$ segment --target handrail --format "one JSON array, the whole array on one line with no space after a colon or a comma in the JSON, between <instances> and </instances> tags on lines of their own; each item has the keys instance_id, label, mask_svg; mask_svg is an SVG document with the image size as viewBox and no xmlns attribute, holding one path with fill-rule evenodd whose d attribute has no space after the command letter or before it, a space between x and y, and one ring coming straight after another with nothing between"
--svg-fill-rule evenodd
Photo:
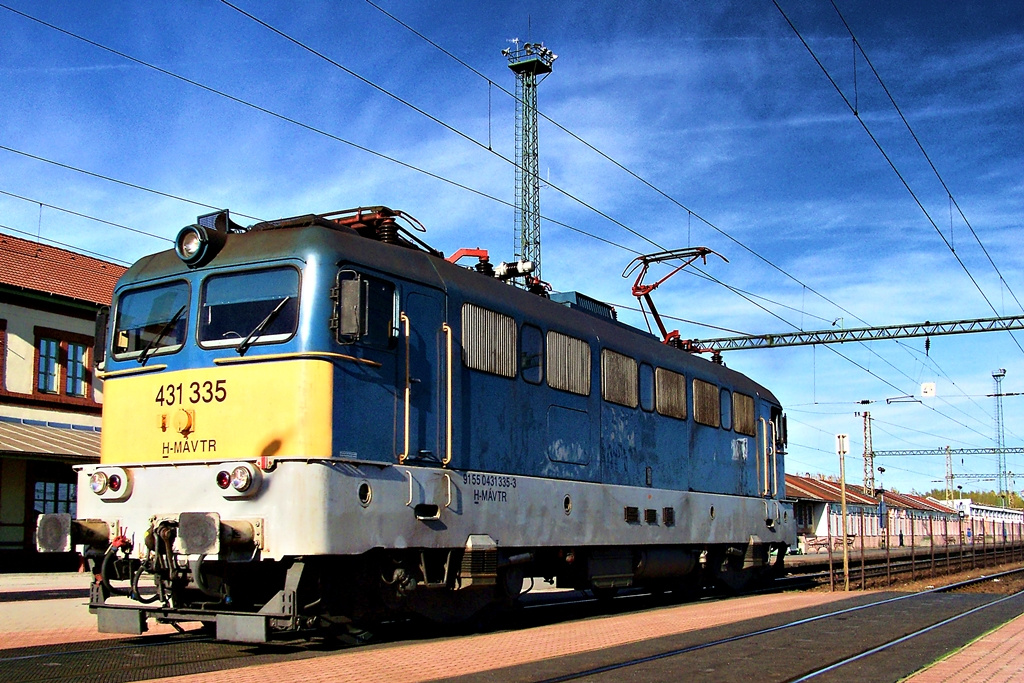
<instances>
[{"instance_id":1,"label":"handrail","mask_svg":"<svg viewBox=\"0 0 1024 683\"><path fill-rule=\"evenodd\" d=\"M344 354L332 352L308 351L304 352L296 352L250 356L225 357L214 359L214 364L223 365L297 359L309 359L342 360L364 364L374 367L381 367L381 363L374 361Z\"/></svg>"},{"instance_id":2,"label":"handrail","mask_svg":"<svg viewBox=\"0 0 1024 683\"><path fill-rule=\"evenodd\" d=\"M778 473L777 454L778 450L777 445L778 444L776 423L773 421L768 421L771 426L772 460L772 496L778 496Z\"/></svg>"},{"instance_id":3,"label":"handrail","mask_svg":"<svg viewBox=\"0 0 1024 683\"><path fill-rule=\"evenodd\" d=\"M756 468L755 473L755 478L758 483L759 493L760 495L761 489L761 440L757 434L757 428L755 425L755 464ZM763 433L764 428L762 424L761 430ZM759 422L764 422L762 417Z\"/></svg>"},{"instance_id":4,"label":"handrail","mask_svg":"<svg viewBox=\"0 0 1024 683\"><path fill-rule=\"evenodd\" d=\"M451 475L447 471L443 475L446 481L446 490L447 494L445 506L446 508L450 508L453 500L452 485L452 479Z\"/></svg>"},{"instance_id":5,"label":"handrail","mask_svg":"<svg viewBox=\"0 0 1024 683\"><path fill-rule=\"evenodd\" d=\"M400 322L404 329L405 343L405 375L404 398L404 445L402 453L399 456L399 463L404 463L409 454L410 430L410 415L411 393L410 368L410 319L403 311L400 315Z\"/></svg>"},{"instance_id":6,"label":"handrail","mask_svg":"<svg viewBox=\"0 0 1024 683\"><path fill-rule=\"evenodd\" d=\"M452 407L453 399L452 395L453 383L453 371L452 367L453 349L453 332L451 327L446 323L442 323L442 329L446 338L446 387L447 391L446 406L446 450L442 462L443 465L448 465L452 459L452 416L453 412Z\"/></svg>"},{"instance_id":7,"label":"handrail","mask_svg":"<svg viewBox=\"0 0 1024 683\"><path fill-rule=\"evenodd\" d=\"M768 495L770 490L769 482L770 484L768 453L768 433L767 420L762 417L759 420L762 426L762 442L764 458L764 473L763 486L761 486L761 495Z\"/></svg>"}]
</instances>

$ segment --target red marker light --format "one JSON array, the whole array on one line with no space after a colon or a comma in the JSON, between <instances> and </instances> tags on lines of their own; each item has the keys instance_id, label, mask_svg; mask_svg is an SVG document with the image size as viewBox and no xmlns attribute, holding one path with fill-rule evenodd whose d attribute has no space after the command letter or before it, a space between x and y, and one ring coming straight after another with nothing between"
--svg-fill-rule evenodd
<instances>
[{"instance_id":1,"label":"red marker light","mask_svg":"<svg viewBox=\"0 0 1024 683\"><path fill-rule=\"evenodd\" d=\"M222 489L227 489L231 484L231 473L225 471L221 471L217 473L216 479L217 485Z\"/></svg>"},{"instance_id":2,"label":"red marker light","mask_svg":"<svg viewBox=\"0 0 1024 683\"><path fill-rule=\"evenodd\" d=\"M119 491L122 485L122 481L121 477L117 474L111 474L108 479L107 485L110 491L115 492Z\"/></svg>"}]
</instances>

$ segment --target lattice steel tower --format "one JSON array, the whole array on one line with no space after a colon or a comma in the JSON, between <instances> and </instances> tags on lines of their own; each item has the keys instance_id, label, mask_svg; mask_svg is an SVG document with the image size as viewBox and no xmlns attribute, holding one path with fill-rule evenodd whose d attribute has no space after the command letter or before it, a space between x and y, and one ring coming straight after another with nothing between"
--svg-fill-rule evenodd
<instances>
[{"instance_id":1,"label":"lattice steel tower","mask_svg":"<svg viewBox=\"0 0 1024 683\"><path fill-rule=\"evenodd\" d=\"M1006 373L1006 369L1000 369L992 373L995 385L995 392L996 410L995 414L996 448L998 452L998 482L1001 505L1006 508L1008 501L1008 482L1004 433L1004 423L1001 384Z\"/></svg>"},{"instance_id":2,"label":"lattice steel tower","mask_svg":"<svg viewBox=\"0 0 1024 683\"><path fill-rule=\"evenodd\" d=\"M516 257L521 260L530 261L534 264L533 276L541 279L540 216L540 190L537 99L537 76L551 73L553 61L558 57L541 43L524 43L521 48L517 39L514 47L501 51L509 60L509 67L516 75L516 110L515 143L516 150L515 193L516 210L514 222Z\"/></svg>"},{"instance_id":3,"label":"lattice steel tower","mask_svg":"<svg viewBox=\"0 0 1024 683\"><path fill-rule=\"evenodd\" d=\"M863 485L868 496L875 496L874 457L872 438L871 419L870 412L864 412L855 414L863 417L863 435L864 453L863 457L864 465L864 476Z\"/></svg>"}]
</instances>

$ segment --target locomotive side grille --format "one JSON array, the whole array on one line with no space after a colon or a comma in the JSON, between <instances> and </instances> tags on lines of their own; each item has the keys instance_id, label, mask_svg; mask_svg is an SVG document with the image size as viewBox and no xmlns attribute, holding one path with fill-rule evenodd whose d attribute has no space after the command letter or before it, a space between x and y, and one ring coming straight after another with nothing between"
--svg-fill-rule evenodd
<instances>
[{"instance_id":1,"label":"locomotive side grille","mask_svg":"<svg viewBox=\"0 0 1024 683\"><path fill-rule=\"evenodd\" d=\"M512 317L466 303L462 309L462 345L464 362L467 367L509 378L516 377L516 351L517 345L516 326Z\"/></svg>"},{"instance_id":2,"label":"locomotive side grille","mask_svg":"<svg viewBox=\"0 0 1024 683\"><path fill-rule=\"evenodd\" d=\"M645 509L644 514L644 519L647 524L657 524L658 513L656 509Z\"/></svg>"},{"instance_id":3,"label":"locomotive side grille","mask_svg":"<svg viewBox=\"0 0 1024 683\"><path fill-rule=\"evenodd\" d=\"M662 368L656 368L656 408L659 414L680 419L687 419L687 394L685 376Z\"/></svg>"},{"instance_id":4,"label":"locomotive side grille","mask_svg":"<svg viewBox=\"0 0 1024 683\"><path fill-rule=\"evenodd\" d=\"M674 526L675 522L675 514L674 507L665 507L662 511L663 522L665 526Z\"/></svg>"},{"instance_id":5,"label":"locomotive side grille","mask_svg":"<svg viewBox=\"0 0 1024 683\"><path fill-rule=\"evenodd\" d=\"M720 411L719 388L715 385L695 378L693 383L694 401L694 419L697 423L717 428L720 424Z\"/></svg>"},{"instance_id":6,"label":"locomotive side grille","mask_svg":"<svg viewBox=\"0 0 1024 683\"><path fill-rule=\"evenodd\" d=\"M734 428L736 432L750 436L756 436L755 404L752 397L738 393L733 393L733 402Z\"/></svg>"},{"instance_id":7,"label":"locomotive side grille","mask_svg":"<svg viewBox=\"0 0 1024 683\"><path fill-rule=\"evenodd\" d=\"M590 381L591 357L589 345L585 341L550 330L547 335L548 369L548 384L553 388L563 390L582 395L590 395Z\"/></svg>"},{"instance_id":8,"label":"locomotive side grille","mask_svg":"<svg viewBox=\"0 0 1024 683\"><path fill-rule=\"evenodd\" d=\"M624 518L627 523L639 523L639 508L634 506L626 506L624 510Z\"/></svg>"},{"instance_id":9,"label":"locomotive side grille","mask_svg":"<svg viewBox=\"0 0 1024 683\"><path fill-rule=\"evenodd\" d=\"M633 358L605 349L602 353L602 395L605 400L629 407L634 408L638 405L637 363Z\"/></svg>"}]
</instances>

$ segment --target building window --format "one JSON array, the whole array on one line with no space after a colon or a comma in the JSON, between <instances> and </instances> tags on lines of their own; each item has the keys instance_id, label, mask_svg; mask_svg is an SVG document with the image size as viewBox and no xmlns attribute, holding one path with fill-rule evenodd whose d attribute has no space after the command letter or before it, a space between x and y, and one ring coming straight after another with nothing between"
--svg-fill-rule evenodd
<instances>
[{"instance_id":1,"label":"building window","mask_svg":"<svg viewBox=\"0 0 1024 683\"><path fill-rule=\"evenodd\" d=\"M49 338L40 338L38 345L37 388L40 392L49 393L56 393L59 379L59 341Z\"/></svg>"},{"instance_id":2,"label":"building window","mask_svg":"<svg viewBox=\"0 0 1024 683\"><path fill-rule=\"evenodd\" d=\"M699 424L714 427L720 427L720 409L719 388L715 385L695 378L693 382L694 420Z\"/></svg>"},{"instance_id":3,"label":"building window","mask_svg":"<svg viewBox=\"0 0 1024 683\"><path fill-rule=\"evenodd\" d=\"M590 381L591 359L590 347L585 341L550 330L547 334L548 382L550 387L582 395L590 395Z\"/></svg>"},{"instance_id":4,"label":"building window","mask_svg":"<svg viewBox=\"0 0 1024 683\"><path fill-rule=\"evenodd\" d=\"M35 373L33 387L33 392L37 397L61 403L86 405L94 403L91 389L92 373L92 338L72 332L36 326L35 331Z\"/></svg>"},{"instance_id":5,"label":"building window","mask_svg":"<svg viewBox=\"0 0 1024 683\"><path fill-rule=\"evenodd\" d=\"M470 368L512 379L517 375L517 331L514 319L510 316L492 311L467 303L462 306L462 343L464 364Z\"/></svg>"},{"instance_id":6,"label":"building window","mask_svg":"<svg viewBox=\"0 0 1024 683\"><path fill-rule=\"evenodd\" d=\"M41 514L64 513L69 513L74 517L77 511L76 501L77 497L77 484L51 481L35 481L33 509Z\"/></svg>"},{"instance_id":7,"label":"building window","mask_svg":"<svg viewBox=\"0 0 1024 683\"><path fill-rule=\"evenodd\" d=\"M84 397L86 393L86 358L87 348L84 344L69 343L67 355L65 393L70 396Z\"/></svg>"},{"instance_id":8,"label":"building window","mask_svg":"<svg viewBox=\"0 0 1024 683\"><path fill-rule=\"evenodd\" d=\"M638 390L637 363L633 358L605 349L602 353L602 395L604 400L632 408L638 407Z\"/></svg>"},{"instance_id":9,"label":"building window","mask_svg":"<svg viewBox=\"0 0 1024 683\"><path fill-rule=\"evenodd\" d=\"M734 430L739 433L751 436L756 436L755 403L753 397L737 393L733 393Z\"/></svg>"}]
</instances>

